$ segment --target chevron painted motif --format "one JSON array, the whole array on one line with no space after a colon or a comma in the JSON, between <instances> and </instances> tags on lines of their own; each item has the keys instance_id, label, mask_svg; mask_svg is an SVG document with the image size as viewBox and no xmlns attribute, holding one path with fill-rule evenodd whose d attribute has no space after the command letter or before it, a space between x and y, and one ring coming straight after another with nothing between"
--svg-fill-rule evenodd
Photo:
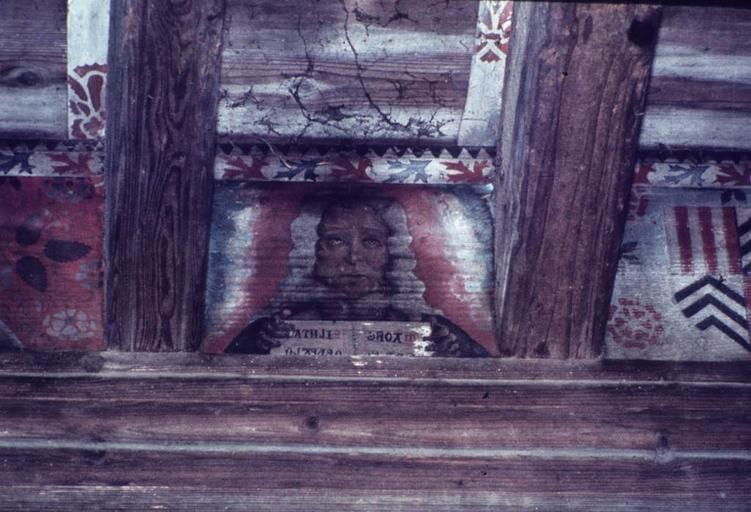
<instances>
[{"instance_id":1,"label":"chevron painted motif","mask_svg":"<svg viewBox=\"0 0 751 512\"><path fill-rule=\"evenodd\" d=\"M702 331L714 328L749 351L751 351L751 345L748 340L748 322L746 318L746 301L744 297L719 280L707 275L675 293L674 297L677 303L681 305L684 316L699 321L694 325Z\"/></svg>"}]
</instances>

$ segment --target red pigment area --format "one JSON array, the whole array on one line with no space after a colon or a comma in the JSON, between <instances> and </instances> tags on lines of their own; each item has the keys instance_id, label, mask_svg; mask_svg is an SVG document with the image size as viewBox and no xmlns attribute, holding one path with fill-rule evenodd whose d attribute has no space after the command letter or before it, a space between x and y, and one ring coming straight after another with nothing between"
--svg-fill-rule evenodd
<instances>
[{"instance_id":1,"label":"red pigment area","mask_svg":"<svg viewBox=\"0 0 751 512\"><path fill-rule=\"evenodd\" d=\"M207 339L202 349L204 352L221 353L241 330L247 326L252 315L267 306L279 291L280 285L289 273L288 256L293 247L291 232L291 224L299 216L301 199L309 190L305 187L289 186L283 192L276 188L265 190L262 194L258 204L249 206L259 206L259 213L251 225L238 227L240 232L246 229L252 232L253 242L248 255L248 261L254 265L253 271L243 288L245 292L236 312L225 327L225 335Z\"/></svg>"},{"instance_id":2,"label":"red pigment area","mask_svg":"<svg viewBox=\"0 0 751 512\"><path fill-rule=\"evenodd\" d=\"M493 355L498 355L494 334L491 307L492 298L488 292L486 297L471 297L475 300L467 301L466 291L460 297L453 290L465 290L464 283L459 281L458 267L446 258L444 250L447 238L453 234L443 232L440 228L440 215L436 198L411 188L393 188L390 195L399 201L405 210L409 230L413 239L410 247L415 255L417 262L414 273L426 285L425 300L430 306L443 311L444 316L457 325L484 347ZM487 311L483 318L488 320L479 322L472 318L471 311L485 306Z\"/></svg>"},{"instance_id":3,"label":"red pigment area","mask_svg":"<svg viewBox=\"0 0 751 512\"><path fill-rule=\"evenodd\" d=\"M88 351L105 349L102 323L104 302L102 281L103 241L103 193L96 181L88 178L6 178L0 181L0 303L0 319L23 344L25 349L42 351L63 350Z\"/></svg>"}]
</instances>

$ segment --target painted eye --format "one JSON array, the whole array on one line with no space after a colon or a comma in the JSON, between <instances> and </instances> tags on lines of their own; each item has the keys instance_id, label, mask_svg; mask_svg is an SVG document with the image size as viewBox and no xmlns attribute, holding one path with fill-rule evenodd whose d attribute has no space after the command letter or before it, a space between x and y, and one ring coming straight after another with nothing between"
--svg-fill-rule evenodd
<instances>
[{"instance_id":1,"label":"painted eye","mask_svg":"<svg viewBox=\"0 0 751 512\"><path fill-rule=\"evenodd\" d=\"M336 247L341 246L344 244L344 240L342 238L336 237L327 237L325 241L326 241L326 245L330 247Z\"/></svg>"},{"instance_id":2,"label":"painted eye","mask_svg":"<svg viewBox=\"0 0 751 512\"><path fill-rule=\"evenodd\" d=\"M379 248L383 246L380 240L373 238L363 239L363 244L366 248L373 249Z\"/></svg>"}]
</instances>

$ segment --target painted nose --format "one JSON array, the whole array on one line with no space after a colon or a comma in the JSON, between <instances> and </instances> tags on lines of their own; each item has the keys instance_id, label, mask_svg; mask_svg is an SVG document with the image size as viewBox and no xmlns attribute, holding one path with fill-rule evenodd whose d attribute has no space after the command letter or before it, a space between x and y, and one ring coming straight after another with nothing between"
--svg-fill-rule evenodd
<instances>
[{"instance_id":1,"label":"painted nose","mask_svg":"<svg viewBox=\"0 0 751 512\"><path fill-rule=\"evenodd\" d=\"M348 245L347 262L353 264L357 263L361 259L361 255L360 244L355 240Z\"/></svg>"}]
</instances>

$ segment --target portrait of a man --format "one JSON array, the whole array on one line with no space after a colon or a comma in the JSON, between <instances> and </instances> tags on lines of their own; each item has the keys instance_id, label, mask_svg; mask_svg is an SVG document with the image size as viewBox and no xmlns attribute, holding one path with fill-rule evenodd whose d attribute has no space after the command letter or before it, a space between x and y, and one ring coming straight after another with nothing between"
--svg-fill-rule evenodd
<instances>
[{"instance_id":1,"label":"portrait of a man","mask_svg":"<svg viewBox=\"0 0 751 512\"><path fill-rule=\"evenodd\" d=\"M224 351L228 353L267 354L287 337L293 320L423 322L430 323L429 350L434 356L455 357L483 357L488 355L487 350L456 325L430 308L424 301L425 285L414 275L415 259L409 248L411 237L407 228L404 210L396 200L386 197L356 195L318 194L303 200L300 214L291 227L294 247L289 256L290 273L262 316L252 321L238 333Z\"/></svg>"}]
</instances>

